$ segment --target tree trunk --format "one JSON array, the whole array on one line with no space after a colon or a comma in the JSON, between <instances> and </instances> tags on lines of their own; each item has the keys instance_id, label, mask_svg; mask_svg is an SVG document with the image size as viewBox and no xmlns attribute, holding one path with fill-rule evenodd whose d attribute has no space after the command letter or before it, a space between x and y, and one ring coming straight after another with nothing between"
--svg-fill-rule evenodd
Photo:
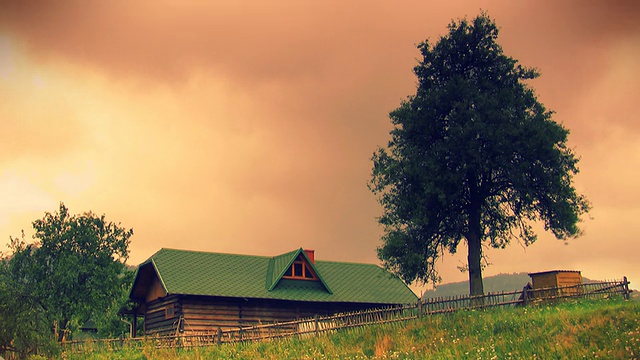
<instances>
[{"instance_id":1,"label":"tree trunk","mask_svg":"<svg viewBox=\"0 0 640 360\"><path fill-rule=\"evenodd\" d=\"M469 279L470 295L480 295L484 294L483 285L481 263L482 252L481 239L481 205L477 202L472 202L469 212L469 231L467 235L468 251L468 261Z\"/></svg>"},{"instance_id":2,"label":"tree trunk","mask_svg":"<svg viewBox=\"0 0 640 360\"><path fill-rule=\"evenodd\" d=\"M70 320L68 320L64 319L61 323L58 328L57 339L58 342L62 342L68 340L67 338L68 334L68 327Z\"/></svg>"},{"instance_id":3,"label":"tree trunk","mask_svg":"<svg viewBox=\"0 0 640 360\"><path fill-rule=\"evenodd\" d=\"M468 259L469 281L470 295L480 295L484 294L483 285L481 263L481 242L479 234L469 234L467 239L468 245Z\"/></svg>"}]
</instances>

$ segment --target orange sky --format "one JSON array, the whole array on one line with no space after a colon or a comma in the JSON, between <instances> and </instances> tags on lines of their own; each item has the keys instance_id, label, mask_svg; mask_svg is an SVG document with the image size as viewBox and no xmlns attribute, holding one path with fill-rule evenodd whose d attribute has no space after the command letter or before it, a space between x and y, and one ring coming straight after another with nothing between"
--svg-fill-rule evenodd
<instances>
[{"instance_id":1,"label":"orange sky","mask_svg":"<svg viewBox=\"0 0 640 360\"><path fill-rule=\"evenodd\" d=\"M318 259L378 263L375 252L382 231L375 219L382 211L366 185L370 177L372 152L389 140L390 123L387 114L416 89L412 70L419 55L415 45L426 38L436 41L452 18L473 17L484 8L502 29L499 40L508 55L540 70L543 76L531 83L540 99L571 132L570 144L582 159L575 186L593 202L592 216L583 223L584 236L565 244L546 234L526 250L514 242L508 249L488 252L492 264L484 274L578 268L586 277L601 279L628 276L633 283L639 281L640 187L640 116L636 110L640 100L640 3L633 1L460 1L277 1L69 1L61 2L0 0L0 241L2 245L25 229L29 235L31 222L64 202L74 214L91 210L134 230L129 263L137 264L162 247L273 256L299 247L314 248ZM447 258L438 266L445 283L467 279L456 267L464 264L466 248Z\"/></svg>"}]
</instances>

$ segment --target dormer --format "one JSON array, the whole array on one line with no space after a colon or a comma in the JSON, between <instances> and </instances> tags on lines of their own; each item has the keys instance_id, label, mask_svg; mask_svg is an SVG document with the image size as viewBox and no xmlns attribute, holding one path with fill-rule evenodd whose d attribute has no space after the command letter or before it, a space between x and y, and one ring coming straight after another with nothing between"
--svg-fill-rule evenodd
<instances>
[{"instance_id":1,"label":"dormer","mask_svg":"<svg viewBox=\"0 0 640 360\"><path fill-rule=\"evenodd\" d=\"M320 287L330 294L332 294L332 292L325 282L315 266L315 258L313 250L304 250L301 248L298 250L277 256L271 259L268 272L267 287L269 291L273 291L281 280L292 281L318 282Z\"/></svg>"},{"instance_id":2,"label":"dormer","mask_svg":"<svg viewBox=\"0 0 640 360\"><path fill-rule=\"evenodd\" d=\"M285 272L282 278L288 279L303 280L319 281L317 274L313 271L310 265L302 255L299 255L293 262L289 268Z\"/></svg>"}]
</instances>

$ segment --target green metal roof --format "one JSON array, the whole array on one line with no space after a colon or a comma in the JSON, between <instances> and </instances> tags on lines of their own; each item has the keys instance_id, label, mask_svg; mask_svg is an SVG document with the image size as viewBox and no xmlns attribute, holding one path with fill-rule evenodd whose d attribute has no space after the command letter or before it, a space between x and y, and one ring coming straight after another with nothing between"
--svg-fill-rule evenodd
<instances>
[{"instance_id":1,"label":"green metal roof","mask_svg":"<svg viewBox=\"0 0 640 360\"><path fill-rule=\"evenodd\" d=\"M395 304L416 302L417 297L399 278L376 265L315 260L313 265L304 251L300 249L273 257L203 252L169 249L163 248L138 267L155 271L168 294L176 294L289 300L319 302L346 302ZM282 278L285 272L298 256L302 254L319 277L320 281L297 280ZM141 288L136 291L137 277L130 294L140 293Z\"/></svg>"}]
</instances>

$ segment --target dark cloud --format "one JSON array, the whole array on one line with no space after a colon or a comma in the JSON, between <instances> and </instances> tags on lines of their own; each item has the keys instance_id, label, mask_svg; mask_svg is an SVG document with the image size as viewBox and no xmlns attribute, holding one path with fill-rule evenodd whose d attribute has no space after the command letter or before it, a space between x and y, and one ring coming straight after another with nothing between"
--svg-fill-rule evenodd
<instances>
[{"instance_id":1,"label":"dark cloud","mask_svg":"<svg viewBox=\"0 0 640 360\"><path fill-rule=\"evenodd\" d=\"M182 76L196 66L232 68L247 77L298 78L325 76L327 71L355 60L363 64L391 60L409 44L443 33L450 19L476 15L477 7L459 3L438 5L415 2L392 6L382 2L369 2L366 7L359 3L327 2L318 4L284 0L275 4L248 1L188 3L139 2L135 4L106 1L67 1L63 3L46 1L3 1L2 27L26 39L35 53L67 56L76 61L85 61L112 70L170 78ZM521 28L516 34L526 33L557 49L582 43L597 46L611 37L638 35L639 26L636 17L640 12L636 1L618 1L606 2L590 0L557 3L532 1L524 2L520 6L500 5L488 6L489 13L506 23L519 22ZM368 52L369 57L354 59Z\"/></svg>"},{"instance_id":2,"label":"dark cloud","mask_svg":"<svg viewBox=\"0 0 640 360\"><path fill-rule=\"evenodd\" d=\"M273 99L308 115L319 112L330 122L346 115L345 106L367 99L400 99L412 91L411 69L418 54L413 45L428 37L434 40L446 31L445 26L452 18L475 15L480 9L463 2L445 5L416 2L393 6L375 1L366 4L333 2L318 4L287 1L276 4L244 1L237 2L173 3L142 2L134 4L105 1L35 2L6 1L0 14L1 27L23 39L34 53L43 59L63 58L97 67L115 76L148 77L154 81L185 82L195 69L201 68L242 83L250 92L264 84L279 84L286 87L286 99ZM506 50L527 65L541 68L544 79L533 83L553 110L572 104L607 72L611 47L621 42L639 43L638 3L634 1L590 1L557 2L532 1L513 4L487 4L486 9L502 28L502 40ZM568 125L574 125L573 119L567 119Z\"/></svg>"},{"instance_id":3,"label":"dark cloud","mask_svg":"<svg viewBox=\"0 0 640 360\"><path fill-rule=\"evenodd\" d=\"M3 19L4 27L25 38L37 53L67 56L77 61L86 61L113 71L129 72L137 75L146 74L161 78L181 77L195 66L232 69L248 77L295 78L309 76L304 74L323 75L327 66L372 41L363 35L379 32L383 27L375 25L377 20L383 23L394 14L378 6L357 7L340 4L311 5L293 1L264 4L257 2L216 2L184 5L151 3L136 5L103 1L91 2L67 2L59 4L44 1L39 3L10 2L5 8ZM392 37L379 36L377 42L389 41ZM355 21L359 16L364 21Z\"/></svg>"}]
</instances>

